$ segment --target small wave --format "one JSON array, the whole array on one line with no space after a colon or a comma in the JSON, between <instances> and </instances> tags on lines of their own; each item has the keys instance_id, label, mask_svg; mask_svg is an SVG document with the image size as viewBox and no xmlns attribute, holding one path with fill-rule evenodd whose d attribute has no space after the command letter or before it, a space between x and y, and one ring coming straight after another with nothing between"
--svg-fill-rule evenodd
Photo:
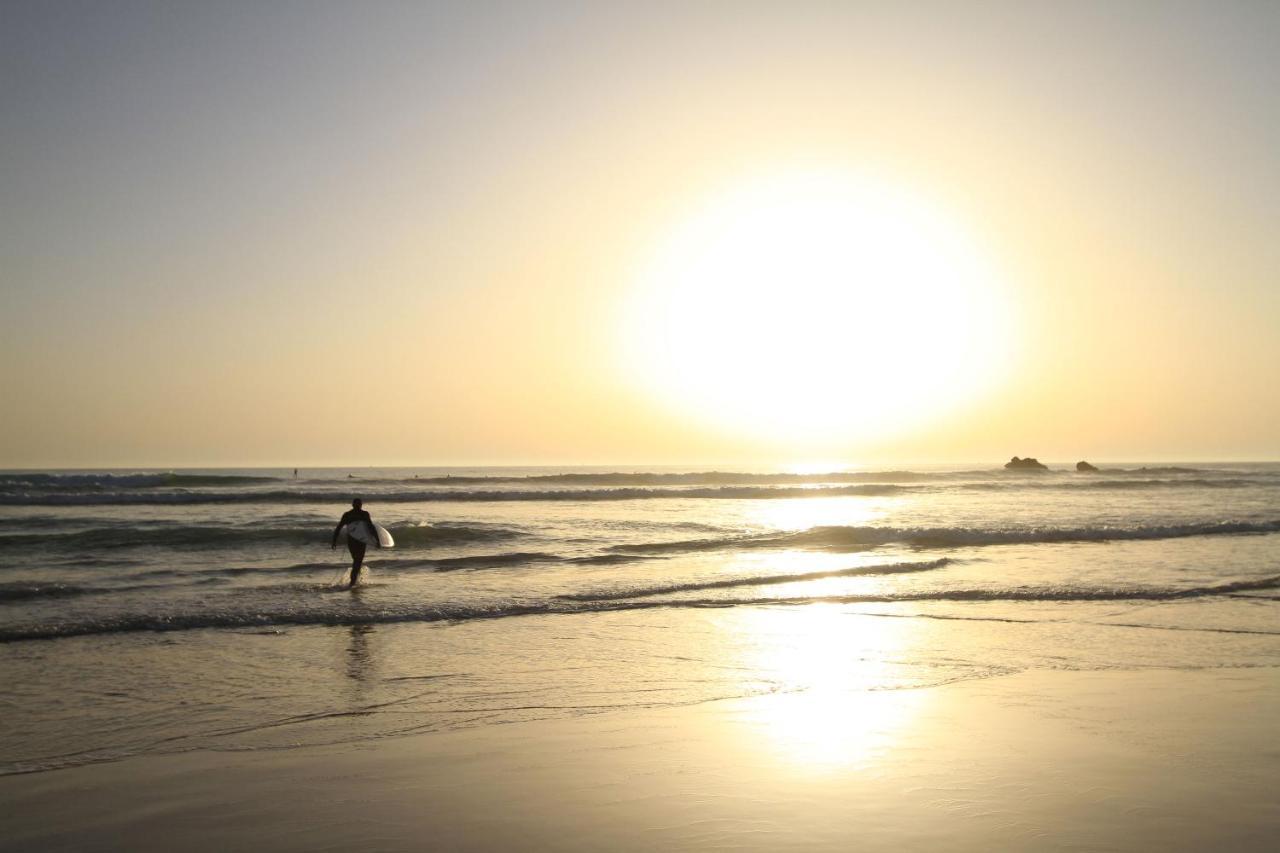
<instances>
[{"instance_id":1,"label":"small wave","mask_svg":"<svg viewBox=\"0 0 1280 853\"><path fill-rule=\"evenodd\" d=\"M113 526L130 527L136 525L136 521L129 519L120 519L96 517L90 515L76 516L65 514L11 516L5 520L9 529L20 528L26 531L45 530L66 531L70 529Z\"/></svg>"},{"instance_id":2,"label":"small wave","mask_svg":"<svg viewBox=\"0 0 1280 853\"><path fill-rule=\"evenodd\" d=\"M887 545L900 545L918 548L968 547L1013 544L1100 542L1120 540L1156 540L1210 535L1265 534L1280 532L1280 521L1254 523L1223 521L1196 524L1119 527L1106 526L1071 528L1011 528L822 526L785 534L757 534L742 536L612 546L609 550L618 553L677 553L737 549L768 549L861 550Z\"/></svg>"},{"instance_id":3,"label":"small wave","mask_svg":"<svg viewBox=\"0 0 1280 853\"><path fill-rule=\"evenodd\" d=\"M91 568L126 568L140 565L143 561L138 559L119 557L107 557L84 553L73 553L60 556L55 560L49 560L62 565L73 566L78 569Z\"/></svg>"},{"instance_id":4,"label":"small wave","mask_svg":"<svg viewBox=\"0 0 1280 853\"><path fill-rule=\"evenodd\" d=\"M984 481L963 483L949 488L957 488L963 491L992 491L996 492L1017 491L1061 491L1066 492L1175 489L1238 489L1274 485L1254 478L1232 477L1211 479L1204 478L1164 479L1097 479L1058 481L1020 480L1012 482Z\"/></svg>"},{"instance_id":5,"label":"small wave","mask_svg":"<svg viewBox=\"0 0 1280 853\"><path fill-rule=\"evenodd\" d=\"M570 558L565 561L580 565L599 565L603 566L623 564L646 560L667 559L659 555L601 554Z\"/></svg>"},{"instance_id":6,"label":"small wave","mask_svg":"<svg viewBox=\"0 0 1280 853\"><path fill-rule=\"evenodd\" d=\"M81 490L92 489L133 489L261 485L272 482L278 482L280 478L265 476L236 475L192 474L170 472L124 474L110 473L10 473L0 474L0 488L35 488L48 490L69 489Z\"/></svg>"},{"instance_id":7,"label":"small wave","mask_svg":"<svg viewBox=\"0 0 1280 853\"><path fill-rule=\"evenodd\" d=\"M396 547L422 547L438 545L451 545L508 541L526 535L520 529L499 525L465 524L443 522L439 523L416 525L393 525L389 528L396 540Z\"/></svg>"},{"instance_id":8,"label":"small wave","mask_svg":"<svg viewBox=\"0 0 1280 853\"><path fill-rule=\"evenodd\" d=\"M552 612L551 605L533 605L453 606L449 605L353 610L348 608L272 609L261 607L243 611L216 611L164 614L125 614L86 620L20 626L0 626L0 642L6 642L139 632L164 632L205 629L234 629L276 626L330 626L416 622L458 621L528 615Z\"/></svg>"},{"instance_id":9,"label":"small wave","mask_svg":"<svg viewBox=\"0 0 1280 853\"><path fill-rule=\"evenodd\" d=\"M699 472L651 472L563 473L521 476L451 476L411 479L400 482L434 485L462 486L525 484L553 484L587 486L645 486L752 485L813 485L847 483L912 483L954 477L960 472L925 473L899 470L874 472L849 472L845 471L811 474L772 472L761 473L709 471Z\"/></svg>"},{"instance_id":10,"label":"small wave","mask_svg":"<svg viewBox=\"0 0 1280 853\"><path fill-rule=\"evenodd\" d=\"M1086 475L1050 471L1053 476L1013 477L997 472L943 472L926 474L906 471L837 473L817 475L704 473L696 474L562 474L525 477L442 477L406 480L377 480L360 487L366 504L385 503L638 501L643 500L761 500L830 497L879 497L938 490L988 491L1198 489L1274 488L1279 481L1272 473L1166 468L1110 469ZM64 475L12 475L0 479L0 505L42 507L253 504L345 504L351 499L351 485L320 487L276 479L205 475L108 475L85 478L71 477L52 488L41 479ZM288 484L285 488L261 488L265 483ZM239 485L259 488L226 488Z\"/></svg>"},{"instance_id":11,"label":"small wave","mask_svg":"<svg viewBox=\"0 0 1280 853\"><path fill-rule=\"evenodd\" d=\"M888 496L901 493L911 487L889 484L872 485L818 486L734 486L671 488L620 488L517 490L486 489L469 491L442 489L371 493L362 492L366 505L380 503L482 502L563 502L683 499L753 500L816 497L862 496ZM83 493L0 493L0 505L23 506L164 505L186 505L242 503L318 503L343 504L350 500L350 491L275 490L235 492L193 492L189 491L154 493L129 492Z\"/></svg>"},{"instance_id":12,"label":"small wave","mask_svg":"<svg viewBox=\"0 0 1280 853\"><path fill-rule=\"evenodd\" d=\"M1264 484L1255 479L1235 477L1212 479L1199 478L1179 479L1127 479L1101 480L1097 482L1082 484L1071 484L1072 488L1087 488L1103 490L1183 489L1230 489L1256 487Z\"/></svg>"},{"instance_id":13,"label":"small wave","mask_svg":"<svg viewBox=\"0 0 1280 853\"><path fill-rule=\"evenodd\" d=\"M855 567L843 569L786 574L730 578L711 581L695 582L604 592L593 592L558 596L563 599L578 601L606 601L641 598L685 592L753 586L775 585L841 577L876 576L930 571L944 567L955 562L948 557L926 562L908 562Z\"/></svg>"},{"instance_id":14,"label":"small wave","mask_svg":"<svg viewBox=\"0 0 1280 853\"><path fill-rule=\"evenodd\" d=\"M257 544L300 546L325 544L331 541L332 527L325 524L303 527L275 527L260 525L233 527L198 526L104 527L65 533L0 534L0 547L26 548L36 546L51 546L64 548L115 549L150 546L159 546L177 549L215 549ZM444 524L394 526L390 528L399 549L503 541L521 536L521 531L499 526Z\"/></svg>"},{"instance_id":15,"label":"small wave","mask_svg":"<svg viewBox=\"0 0 1280 853\"><path fill-rule=\"evenodd\" d=\"M136 632L163 632L202 629L236 629L287 626L335 626L429 622L463 622L540 615L569 615L650 609L715 608L806 605L810 604L1044 602L1166 601L1192 599L1280 588L1280 575L1260 579L1193 588L1064 588L962 589L900 594L706 599L570 601L565 599L528 603L409 605L390 605L375 609L362 602L355 608L348 597L322 596L313 600L349 603L306 608L257 606L250 610L216 610L165 614L121 614L108 617L0 627L0 643Z\"/></svg>"},{"instance_id":16,"label":"small wave","mask_svg":"<svg viewBox=\"0 0 1280 853\"><path fill-rule=\"evenodd\" d=\"M575 558L575 562L603 564L656 556L723 550L788 549L855 551L891 545L925 549L998 545L1153 540L1216 535L1266 534L1280 532L1280 522L1221 522L1130 527L1014 528L825 526L787 533L768 533L616 545L607 548L605 554ZM259 525L239 527L171 526L129 528L109 527L62 533L0 534L0 549L42 547L92 552L85 557L105 566L121 563L101 555L100 551L159 546L180 550L211 550L268 545L295 547L317 547L329 544L332 531L326 524L307 527L270 527ZM446 546L507 542L527 535L522 530L498 525L440 523L390 527L400 551Z\"/></svg>"},{"instance_id":17,"label":"small wave","mask_svg":"<svg viewBox=\"0 0 1280 853\"><path fill-rule=\"evenodd\" d=\"M179 578L185 580L196 578L195 583L205 583L209 577L224 579L252 575L276 576L294 574L312 574L335 571L349 561L334 560L329 562L311 562L280 566L228 566L213 568L179 570L167 569L155 569L136 573L132 577L145 578Z\"/></svg>"},{"instance_id":18,"label":"small wave","mask_svg":"<svg viewBox=\"0 0 1280 853\"><path fill-rule=\"evenodd\" d=\"M365 564L378 572L408 572L425 570L444 572L466 569L496 568L537 563L562 562L564 558L551 554L539 552L506 552L434 559L386 556L382 552L370 557ZM183 570L157 569L136 573L132 577L145 578L200 578L194 583L207 583L209 578L228 579L252 576L275 577L294 575L323 575L345 567L350 561L344 554L339 558L325 562L306 562L286 565L266 566L229 566Z\"/></svg>"},{"instance_id":19,"label":"small wave","mask_svg":"<svg viewBox=\"0 0 1280 853\"><path fill-rule=\"evenodd\" d=\"M10 583L0 585L0 602L24 601L33 599L56 598L65 598L83 595L96 591L92 588L62 583L26 584Z\"/></svg>"},{"instance_id":20,"label":"small wave","mask_svg":"<svg viewBox=\"0 0 1280 853\"><path fill-rule=\"evenodd\" d=\"M424 561L424 565L432 567L435 571L444 572L466 569L496 568L537 563L560 562L562 558L552 554L534 552L515 552L491 555L479 555Z\"/></svg>"},{"instance_id":21,"label":"small wave","mask_svg":"<svg viewBox=\"0 0 1280 853\"><path fill-rule=\"evenodd\" d=\"M111 549L150 546L161 546L179 549L188 548L204 548L276 541L291 544L301 544L324 537L316 528L272 528L260 526L241 527L186 526L127 527L113 526L86 529L65 533L0 534L0 548L26 548L40 546L50 546L74 548Z\"/></svg>"},{"instance_id":22,"label":"small wave","mask_svg":"<svg viewBox=\"0 0 1280 853\"><path fill-rule=\"evenodd\" d=\"M149 584L124 584L116 586L87 586L56 582L47 583L12 583L0 584L0 602L14 602L50 599L58 599L94 595L115 594L132 591L157 589L161 585Z\"/></svg>"},{"instance_id":23,"label":"small wave","mask_svg":"<svg viewBox=\"0 0 1280 853\"><path fill-rule=\"evenodd\" d=\"M282 478L267 476L186 474L169 472L158 476L158 482L146 484L146 487L167 488L218 486L260 485L275 482L281 482Z\"/></svg>"}]
</instances>

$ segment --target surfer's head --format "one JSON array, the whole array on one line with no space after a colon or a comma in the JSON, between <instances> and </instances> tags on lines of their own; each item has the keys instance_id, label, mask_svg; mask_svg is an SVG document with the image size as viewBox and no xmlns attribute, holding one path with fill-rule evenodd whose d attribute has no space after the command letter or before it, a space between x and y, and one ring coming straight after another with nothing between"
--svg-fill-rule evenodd
<instances>
[{"instance_id":1,"label":"surfer's head","mask_svg":"<svg viewBox=\"0 0 1280 853\"><path fill-rule=\"evenodd\" d=\"M352 507L359 510L362 506L362 499L358 498L354 498L352 501Z\"/></svg>"}]
</instances>

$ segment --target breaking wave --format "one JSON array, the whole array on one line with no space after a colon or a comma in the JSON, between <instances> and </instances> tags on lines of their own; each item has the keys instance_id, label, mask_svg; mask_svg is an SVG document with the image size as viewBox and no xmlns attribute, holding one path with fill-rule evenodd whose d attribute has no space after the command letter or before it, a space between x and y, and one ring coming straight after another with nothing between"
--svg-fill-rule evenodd
<instances>
[{"instance_id":1,"label":"breaking wave","mask_svg":"<svg viewBox=\"0 0 1280 853\"><path fill-rule=\"evenodd\" d=\"M614 545L597 555L571 558L573 562L607 565L666 555L727 550L796 549L838 552L863 550L892 545L923 549L1021 544L1101 542L1131 540L1158 540L1198 536L1268 534L1280 532L1280 520L1265 522L1222 521L1185 524L1137 526L1033 527L922 527L824 526L784 533L750 534ZM307 526L208 526L166 525L131 527L117 525L76 530L64 533L46 532L0 534L0 549L42 547L67 551L90 550L109 563L116 562L99 555L101 551L146 547L163 547L178 550L213 550L252 546L316 547L330 544L332 530L326 523ZM391 526L399 550L505 542L528 536L525 531L504 525L444 522L433 524Z\"/></svg>"},{"instance_id":2,"label":"breaking wave","mask_svg":"<svg viewBox=\"0 0 1280 853\"><path fill-rule=\"evenodd\" d=\"M728 486L701 488L616 488L529 490L463 490L441 489L385 492L360 491L367 504L376 503L602 501L621 501L655 499L705 499L738 500L854 496L888 496L901 493L910 487L891 484L868 485L775 487L771 486ZM316 503L343 504L350 500L353 490L309 490L144 492L140 491L0 493L0 505L24 506L174 505L280 503Z\"/></svg>"},{"instance_id":3,"label":"breaking wave","mask_svg":"<svg viewBox=\"0 0 1280 853\"><path fill-rule=\"evenodd\" d=\"M451 476L424 478L401 481L434 485L479 485L550 484L588 486L676 486L737 485L801 485L871 483L911 483L945 479L983 472L944 472L932 473L897 470L873 472L835 472L807 474L772 472L765 473L708 471L700 472L620 472L598 473L559 473L518 477L504 476Z\"/></svg>"},{"instance_id":4,"label":"breaking wave","mask_svg":"<svg viewBox=\"0 0 1280 853\"><path fill-rule=\"evenodd\" d=\"M525 484L553 484L587 486L738 485L781 485L859 483L925 483L993 476L1007 478L1018 473L997 468L987 469L924 471L901 470L863 471L834 471L813 473L708 471L692 472L570 472L519 476L451 475L381 481L451 486ZM1179 466L1150 466L1137 468L1104 468L1092 473L1099 475L1127 475L1156 476L1210 473L1207 469ZM1076 475L1072 470L1060 470L1052 473ZM1214 469L1220 473L1229 473L1222 469Z\"/></svg>"},{"instance_id":5,"label":"breaking wave","mask_svg":"<svg viewBox=\"0 0 1280 853\"><path fill-rule=\"evenodd\" d=\"M99 527L63 533L0 534L0 548L43 546L74 548L113 549L149 546L159 546L177 549L211 549L268 544L292 546L330 544L333 529L325 523L303 527L276 527L257 525L239 527L187 526L124 527L120 526ZM441 523L430 525L408 525L390 528L398 549L504 541L524 535L521 531L506 527Z\"/></svg>"},{"instance_id":6,"label":"breaking wave","mask_svg":"<svg viewBox=\"0 0 1280 853\"><path fill-rule=\"evenodd\" d=\"M684 592L741 587L783 584L840 577L872 576L922 572L942 568L955 562L948 557L926 562L910 562L863 566L843 569L798 573L729 578L711 581L692 582L623 590L562 595L558 598L576 601L607 601L640 598Z\"/></svg>"},{"instance_id":7,"label":"breaking wave","mask_svg":"<svg viewBox=\"0 0 1280 853\"><path fill-rule=\"evenodd\" d=\"M552 562L559 562L563 559L556 555L538 552L514 552L490 555L476 555L424 561L419 565L443 572L467 569L496 568L535 563Z\"/></svg>"},{"instance_id":8,"label":"breaking wave","mask_svg":"<svg viewBox=\"0 0 1280 853\"><path fill-rule=\"evenodd\" d=\"M99 591L95 588L55 582L42 584L32 583L27 584L15 583L0 584L0 602L10 602L52 598L68 598L88 594Z\"/></svg>"},{"instance_id":9,"label":"breaking wave","mask_svg":"<svg viewBox=\"0 0 1280 853\"><path fill-rule=\"evenodd\" d=\"M277 477L244 475L181 474L173 472L124 474L104 473L62 474L40 473L0 473L0 488L8 489L17 488L61 489L89 490L204 487L260 485L277 481Z\"/></svg>"},{"instance_id":10,"label":"breaking wave","mask_svg":"<svg viewBox=\"0 0 1280 853\"><path fill-rule=\"evenodd\" d=\"M54 582L49 583L12 583L0 584L0 603L4 603L69 598L92 595L115 594L125 592L144 590L154 590L163 585L155 584L124 584L112 586L91 586Z\"/></svg>"},{"instance_id":11,"label":"breaking wave","mask_svg":"<svg viewBox=\"0 0 1280 853\"><path fill-rule=\"evenodd\" d=\"M1225 521L1190 524L1125 527L1097 526L1073 528L1009 527L1005 528L825 526L784 534L767 534L612 546L609 550L620 553L682 553L734 549L802 549L840 551L862 550L887 545L899 545L918 548L938 548L1022 544L1090 542L1124 540L1156 540L1210 535L1265 534L1280 532L1280 520L1268 522L1245 522Z\"/></svg>"},{"instance_id":12,"label":"breaking wave","mask_svg":"<svg viewBox=\"0 0 1280 853\"><path fill-rule=\"evenodd\" d=\"M1004 482L988 481L962 483L955 487L963 490L974 491L1053 490L1072 492L1089 491L1183 489L1231 489L1255 487L1264 484L1258 479L1239 477L1221 477L1223 478L1141 479L1111 478L1083 479L1044 482L1032 481Z\"/></svg>"},{"instance_id":13,"label":"breaking wave","mask_svg":"<svg viewBox=\"0 0 1280 853\"><path fill-rule=\"evenodd\" d=\"M60 507L91 506L346 503L356 493L370 503L621 501L668 499L699 500L756 500L819 497L874 497L953 490L970 491L1067 490L1071 492L1130 490L1280 488L1280 471L1189 468L1162 466L1079 473L1060 470L1029 475L1001 470L834 472L812 474L729 472L567 472L517 476L495 475L300 480L270 476L167 473L92 473L82 474L0 473L0 505Z\"/></svg>"},{"instance_id":14,"label":"breaking wave","mask_svg":"<svg viewBox=\"0 0 1280 853\"><path fill-rule=\"evenodd\" d=\"M695 608L725 608L747 606L784 606L814 604L890 604L923 603L1163 601L1193 599L1280 588L1280 575L1261 579L1190 588L1125 587L1121 588L1023 587L1002 590L968 589L874 595L653 600L606 600L578 601L562 599L541 602L480 605L442 603L437 605L411 604L387 605L377 608L351 605L349 597L321 596L315 601L347 601L348 605L319 603L313 606L259 606L242 610L204 610L163 614L124 613L110 616L0 627L0 643L138 632L164 632L203 629L238 629L254 627L325 626L437 622L464 622L536 615L571 615L647 609Z\"/></svg>"}]
</instances>

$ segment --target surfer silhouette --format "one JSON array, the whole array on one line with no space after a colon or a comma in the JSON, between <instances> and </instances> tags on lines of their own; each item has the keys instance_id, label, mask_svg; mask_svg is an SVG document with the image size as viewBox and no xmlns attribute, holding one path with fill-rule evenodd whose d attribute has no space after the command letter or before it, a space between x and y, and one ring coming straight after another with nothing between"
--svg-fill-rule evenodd
<instances>
[{"instance_id":1,"label":"surfer silhouette","mask_svg":"<svg viewBox=\"0 0 1280 853\"><path fill-rule=\"evenodd\" d=\"M369 533L376 546L381 548L370 514L362 508L362 501L359 497L352 500L352 509L344 513L334 530L332 539L331 548L336 549L339 535L347 525L362 521L367 523ZM354 588L357 583L365 555L367 546L365 542L349 533L347 539L348 547L353 561L349 588Z\"/></svg>"}]
</instances>

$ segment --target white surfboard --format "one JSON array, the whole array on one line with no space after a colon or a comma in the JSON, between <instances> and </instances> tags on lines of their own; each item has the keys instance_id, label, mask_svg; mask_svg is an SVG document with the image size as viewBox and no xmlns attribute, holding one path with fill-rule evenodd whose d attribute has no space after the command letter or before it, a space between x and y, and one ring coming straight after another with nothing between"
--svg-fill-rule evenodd
<instances>
[{"instance_id":1,"label":"white surfboard","mask_svg":"<svg viewBox=\"0 0 1280 853\"><path fill-rule=\"evenodd\" d=\"M347 524L339 533L339 542L344 543L351 538L369 545L374 545L376 535L376 543L383 548L389 548L394 547L394 539L387 529L376 523L371 523L374 531L370 533L369 524L361 520Z\"/></svg>"}]
</instances>

